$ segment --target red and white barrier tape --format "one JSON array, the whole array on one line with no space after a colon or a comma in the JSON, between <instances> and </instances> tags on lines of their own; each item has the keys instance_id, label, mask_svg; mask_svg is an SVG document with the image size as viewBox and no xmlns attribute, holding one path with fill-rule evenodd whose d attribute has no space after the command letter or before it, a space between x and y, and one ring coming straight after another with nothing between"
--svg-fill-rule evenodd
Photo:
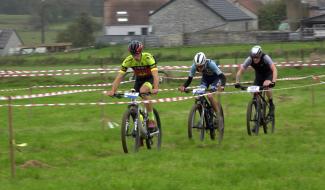
<instances>
[{"instance_id":1,"label":"red and white barrier tape","mask_svg":"<svg viewBox=\"0 0 325 190\"><path fill-rule=\"evenodd\" d=\"M60 73L69 72L86 71L118 71L118 69L108 68L81 68L79 69L67 69L59 70L61 69L55 70L0 70L0 74L27 74L44 73L56 73L56 72Z\"/></svg>"},{"instance_id":2,"label":"red and white barrier tape","mask_svg":"<svg viewBox=\"0 0 325 190\"><path fill-rule=\"evenodd\" d=\"M36 86L30 87L33 88L55 88L74 87L105 87L110 86L113 84L111 83L106 83L102 84L98 84L80 85L79 84L73 85L56 85L40 86ZM306 79L307 78L312 78L316 80L316 78L321 78L325 77L325 75L313 76L315 75L309 75L311 76L297 77L290 77L278 79L276 80L281 81L290 80L290 81ZM8 92L22 90L29 90L31 88L21 88L19 89L6 89L0 90L0 92ZM170 89L159 89L159 91L173 91L177 90L177 88L174 88ZM130 83L135 81L133 80L129 81L125 81L121 82L121 84ZM246 82L241 82L241 84L248 84L254 82L252 81L244 81ZM236 83L227 83L226 86L231 86L235 84ZM196 78L200 78L202 77L198 77ZM186 78L181 78L184 79ZM103 91L106 92L108 91ZM1 99L1 95L0 97Z\"/></svg>"},{"instance_id":3,"label":"red and white barrier tape","mask_svg":"<svg viewBox=\"0 0 325 190\"><path fill-rule=\"evenodd\" d=\"M104 83L102 84L86 84L82 85L78 84L70 85L55 85L39 86L32 86L31 88L36 89L39 88L57 88L74 87L105 87L110 86L113 84L111 83ZM0 90L0 92L7 92L23 90L29 90L30 88L21 88L17 89L4 89ZM123 84L134 82L134 80L129 80L131 81L124 81L120 83Z\"/></svg>"},{"instance_id":4,"label":"red and white barrier tape","mask_svg":"<svg viewBox=\"0 0 325 190\"><path fill-rule=\"evenodd\" d=\"M39 107L58 106L86 106L97 105L95 106L104 105L115 105L128 104L131 102L95 102L93 103L59 103L39 104L25 104L23 105L11 104L11 106L16 107ZM164 98L149 100L136 101L139 103L156 103L175 102L182 101L194 98L199 96L182 96L183 97ZM321 81L321 83L306 85L291 87L275 89L273 89L273 91L277 91L290 90L294 89L303 88L320 85L325 85L325 83ZM231 92L218 92L208 93L200 96L204 96L210 94L216 93L225 94L249 93L245 91L233 91ZM3 104L5 105L0 105L0 107L5 107L10 105L7 104Z\"/></svg>"},{"instance_id":5,"label":"red and white barrier tape","mask_svg":"<svg viewBox=\"0 0 325 190\"><path fill-rule=\"evenodd\" d=\"M11 99L13 100L24 99L36 98L47 97L56 96L60 95L64 95L77 93L86 92L101 91L104 89L86 89L84 90L74 90L64 91L56 92L52 92L41 94L24 95L10 96L10 100ZM0 96L0 100L8 100L9 98L9 97L4 96Z\"/></svg>"},{"instance_id":6,"label":"red and white barrier tape","mask_svg":"<svg viewBox=\"0 0 325 190\"><path fill-rule=\"evenodd\" d=\"M0 74L0 78L17 77L39 77L56 76L65 76L78 75L82 75L99 74L115 73L118 71L102 71L98 72L84 72L66 73L47 73L41 74L43 73L33 74Z\"/></svg>"},{"instance_id":7,"label":"red and white barrier tape","mask_svg":"<svg viewBox=\"0 0 325 190\"><path fill-rule=\"evenodd\" d=\"M17 91L24 90L28 90L31 88L19 88L15 89L1 89L0 92L8 92Z\"/></svg>"},{"instance_id":8,"label":"red and white barrier tape","mask_svg":"<svg viewBox=\"0 0 325 190\"><path fill-rule=\"evenodd\" d=\"M114 73L120 69L119 65L114 67L102 68L81 68L77 69L47 70L0 70L0 76L3 75L3 77L8 77L12 75L14 76L12 77L21 76L62 76L63 73L67 73L66 76L67 75L71 75L73 74L67 74L72 72L76 72L75 75L76 74L87 73L91 74L106 73ZM276 63L277 67L302 67L321 66L325 66L325 63L313 63L316 62L321 62L321 60L314 60L312 61L309 60L305 61L293 61L285 62L287 61L281 62L278 64ZM158 66L159 69L165 70L169 70L179 72L177 69L187 69L191 68L190 64L189 66ZM240 64L223 64L219 65L222 68L235 68L239 67ZM99 71L99 72L92 73L94 72L87 72L89 71ZM88 71L86 72L77 72L75 71ZM38 73L48 74L49 75L43 75ZM38 74L36 75L29 75L30 74ZM49 74L50 73L57 73L55 74Z\"/></svg>"}]
</instances>

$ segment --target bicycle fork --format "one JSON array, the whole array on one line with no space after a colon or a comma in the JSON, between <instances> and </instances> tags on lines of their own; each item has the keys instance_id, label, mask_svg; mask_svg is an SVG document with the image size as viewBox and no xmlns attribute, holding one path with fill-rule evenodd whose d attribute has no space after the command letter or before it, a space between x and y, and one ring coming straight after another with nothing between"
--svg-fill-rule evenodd
<instances>
[{"instance_id":1,"label":"bicycle fork","mask_svg":"<svg viewBox=\"0 0 325 190\"><path fill-rule=\"evenodd\" d=\"M205 110L202 105L202 110L200 119L200 123L198 128L203 128L204 126L203 125L205 114Z\"/></svg>"}]
</instances>

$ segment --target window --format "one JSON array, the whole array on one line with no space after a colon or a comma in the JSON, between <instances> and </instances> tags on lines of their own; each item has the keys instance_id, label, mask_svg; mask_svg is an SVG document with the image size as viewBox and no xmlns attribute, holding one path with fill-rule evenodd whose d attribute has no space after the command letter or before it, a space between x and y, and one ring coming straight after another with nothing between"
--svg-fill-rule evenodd
<instances>
[{"instance_id":1,"label":"window","mask_svg":"<svg viewBox=\"0 0 325 190\"><path fill-rule=\"evenodd\" d=\"M148 28L144 27L142 28L141 29L141 35L148 35Z\"/></svg>"},{"instance_id":2,"label":"window","mask_svg":"<svg viewBox=\"0 0 325 190\"><path fill-rule=\"evenodd\" d=\"M117 11L116 14L119 15L127 15L127 11Z\"/></svg>"},{"instance_id":3,"label":"window","mask_svg":"<svg viewBox=\"0 0 325 190\"><path fill-rule=\"evenodd\" d=\"M128 35L133 36L131 35L135 35L135 32L128 32Z\"/></svg>"},{"instance_id":4,"label":"window","mask_svg":"<svg viewBox=\"0 0 325 190\"><path fill-rule=\"evenodd\" d=\"M116 13L117 17L116 15L117 19L117 21L120 22L128 22L128 15L127 11L117 11Z\"/></svg>"},{"instance_id":5,"label":"window","mask_svg":"<svg viewBox=\"0 0 325 190\"><path fill-rule=\"evenodd\" d=\"M120 22L127 22L128 20L128 18L117 18L117 21Z\"/></svg>"}]
</instances>

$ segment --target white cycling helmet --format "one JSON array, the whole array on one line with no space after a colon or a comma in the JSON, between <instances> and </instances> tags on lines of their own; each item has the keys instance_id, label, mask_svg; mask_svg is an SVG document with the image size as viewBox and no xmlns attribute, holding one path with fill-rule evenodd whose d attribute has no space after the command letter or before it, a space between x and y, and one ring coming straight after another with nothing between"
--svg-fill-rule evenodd
<instances>
[{"instance_id":1,"label":"white cycling helmet","mask_svg":"<svg viewBox=\"0 0 325 190\"><path fill-rule=\"evenodd\" d=\"M260 57L262 53L262 49L261 46L255 45L257 46L254 46L251 50L251 56L254 57Z\"/></svg>"},{"instance_id":2,"label":"white cycling helmet","mask_svg":"<svg viewBox=\"0 0 325 190\"><path fill-rule=\"evenodd\" d=\"M194 58L194 63L197 65L201 65L205 64L206 60L206 57L204 53L202 52L200 52L196 54Z\"/></svg>"}]
</instances>

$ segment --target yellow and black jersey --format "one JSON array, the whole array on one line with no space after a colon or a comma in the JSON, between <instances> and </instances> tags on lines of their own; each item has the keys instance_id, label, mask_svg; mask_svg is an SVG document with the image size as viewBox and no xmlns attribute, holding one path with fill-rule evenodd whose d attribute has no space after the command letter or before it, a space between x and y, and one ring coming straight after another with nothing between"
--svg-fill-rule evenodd
<instances>
[{"instance_id":1,"label":"yellow and black jersey","mask_svg":"<svg viewBox=\"0 0 325 190\"><path fill-rule=\"evenodd\" d=\"M141 77L139 78L151 76L152 75L151 71L155 70L159 70L157 68L156 62L153 56L149 53L147 53L143 52L140 61L135 60L132 55L129 55L123 62L121 68L120 73L124 73L126 72L128 68L132 68L136 77Z\"/></svg>"}]
</instances>

